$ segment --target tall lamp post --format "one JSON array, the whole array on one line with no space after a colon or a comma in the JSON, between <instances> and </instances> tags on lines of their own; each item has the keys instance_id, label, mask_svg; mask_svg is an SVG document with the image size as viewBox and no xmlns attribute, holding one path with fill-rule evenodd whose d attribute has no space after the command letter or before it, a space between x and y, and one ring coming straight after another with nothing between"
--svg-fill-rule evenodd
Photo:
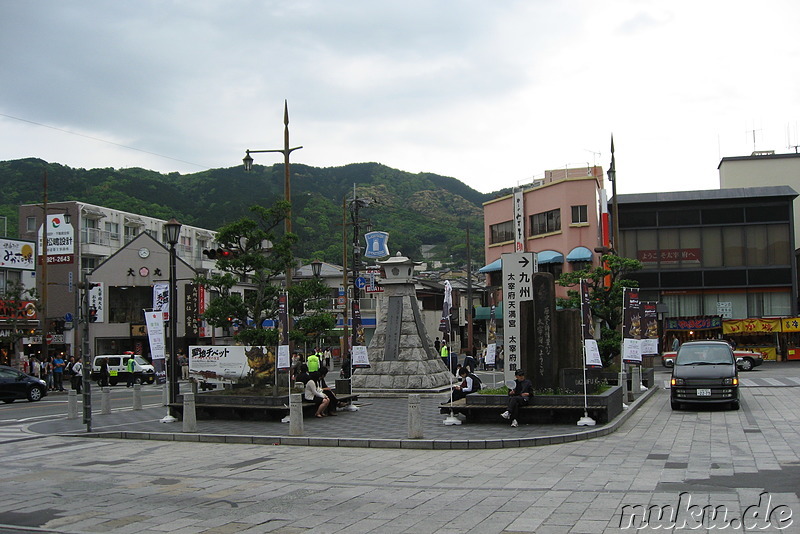
<instances>
[{"instance_id":1,"label":"tall lamp post","mask_svg":"<svg viewBox=\"0 0 800 534\"><path fill-rule=\"evenodd\" d=\"M273 152L284 154L284 198L287 203L291 203L290 161L290 153L303 147L301 146L289 148L289 132L288 103L285 99L284 122L284 149L258 150L246 149L246 155L243 159L244 169L248 172L252 170L254 160L251 156L251 153L268 153ZM292 232L291 210L290 206L285 222L285 234ZM291 284L292 274L291 269L287 269L286 276L286 285L287 289Z\"/></svg>"},{"instance_id":2,"label":"tall lamp post","mask_svg":"<svg viewBox=\"0 0 800 534\"><path fill-rule=\"evenodd\" d=\"M168 373L169 373L169 401L171 405L177 403L177 396L179 392L178 378L178 365L176 353L177 323L177 295L176 272L176 249L175 247L179 240L182 225L174 217L165 224L165 228L167 240L170 246L169 301L169 324L170 340L169 344L170 354Z\"/></svg>"}]
</instances>

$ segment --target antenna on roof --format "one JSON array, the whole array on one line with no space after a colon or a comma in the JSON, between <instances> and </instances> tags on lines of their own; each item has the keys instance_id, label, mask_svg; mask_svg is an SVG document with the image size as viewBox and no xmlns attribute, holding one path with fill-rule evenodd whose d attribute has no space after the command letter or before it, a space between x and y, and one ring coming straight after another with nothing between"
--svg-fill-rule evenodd
<instances>
[{"instance_id":1,"label":"antenna on roof","mask_svg":"<svg viewBox=\"0 0 800 534\"><path fill-rule=\"evenodd\" d=\"M787 129L786 133L787 137L787 149L792 149L792 147L797 155L798 152L798 148L800 148L800 145L792 144L792 135L790 126L787 122ZM794 132L794 137L797 138L797 123L795 123Z\"/></svg>"},{"instance_id":2,"label":"antenna on roof","mask_svg":"<svg viewBox=\"0 0 800 534\"><path fill-rule=\"evenodd\" d=\"M752 130L746 130L746 136L749 136L752 132L753 146L753 152L757 151L756 150L756 132L759 132L763 130L761 129L755 129L754 126Z\"/></svg>"}]
</instances>

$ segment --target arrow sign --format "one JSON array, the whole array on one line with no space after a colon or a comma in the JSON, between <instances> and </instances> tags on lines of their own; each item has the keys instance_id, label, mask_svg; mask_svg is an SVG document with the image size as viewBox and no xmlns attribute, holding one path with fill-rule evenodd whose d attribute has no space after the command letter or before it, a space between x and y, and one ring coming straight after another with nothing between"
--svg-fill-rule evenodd
<instances>
[{"instance_id":1,"label":"arrow sign","mask_svg":"<svg viewBox=\"0 0 800 534\"><path fill-rule=\"evenodd\" d=\"M519 264L522 265L523 268L527 267L530 262L530 261L526 255L522 255L522 256L519 261Z\"/></svg>"}]
</instances>

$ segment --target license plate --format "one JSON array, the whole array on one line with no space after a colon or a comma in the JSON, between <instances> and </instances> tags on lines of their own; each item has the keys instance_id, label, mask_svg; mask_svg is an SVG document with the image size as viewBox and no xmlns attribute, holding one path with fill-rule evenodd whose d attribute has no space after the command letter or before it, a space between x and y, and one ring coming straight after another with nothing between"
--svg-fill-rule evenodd
<instances>
[{"instance_id":1,"label":"license plate","mask_svg":"<svg viewBox=\"0 0 800 534\"><path fill-rule=\"evenodd\" d=\"M711 396L711 389L697 389L697 396Z\"/></svg>"}]
</instances>

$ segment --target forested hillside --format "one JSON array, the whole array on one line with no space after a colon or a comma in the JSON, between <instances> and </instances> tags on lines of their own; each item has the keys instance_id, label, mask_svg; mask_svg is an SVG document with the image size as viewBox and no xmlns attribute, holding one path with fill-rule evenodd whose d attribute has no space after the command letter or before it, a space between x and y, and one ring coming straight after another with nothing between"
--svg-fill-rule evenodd
<instances>
[{"instance_id":1,"label":"forested hillside","mask_svg":"<svg viewBox=\"0 0 800 534\"><path fill-rule=\"evenodd\" d=\"M358 197L373 200L368 207L361 210L361 218L369 221L374 229L390 232L389 246L392 253L399 251L415 260L421 260L420 245L436 245L434 258L456 265L462 264L466 256L466 227L470 229L473 259L477 264L483 258L483 224L481 204L498 195L479 193L454 178L427 173L412 174L375 163L358 163L341 167L319 168L296 164L292 165L292 182L293 230L301 238L296 253L299 258L315 258L334 263L342 263L343 200L352 199L354 187ZM256 165L249 174L241 167L214 169L192 174L164 174L139 168L121 169L77 169L36 159L0 161L0 215L8 218L9 236L17 236L17 208L20 204L41 202L43 198L43 176L46 169L48 176L48 197L51 202L75 200L165 219L175 217L183 223L213 229L246 215L251 204L268 205L284 197L284 171L282 163L267 167Z\"/></svg>"}]
</instances>

